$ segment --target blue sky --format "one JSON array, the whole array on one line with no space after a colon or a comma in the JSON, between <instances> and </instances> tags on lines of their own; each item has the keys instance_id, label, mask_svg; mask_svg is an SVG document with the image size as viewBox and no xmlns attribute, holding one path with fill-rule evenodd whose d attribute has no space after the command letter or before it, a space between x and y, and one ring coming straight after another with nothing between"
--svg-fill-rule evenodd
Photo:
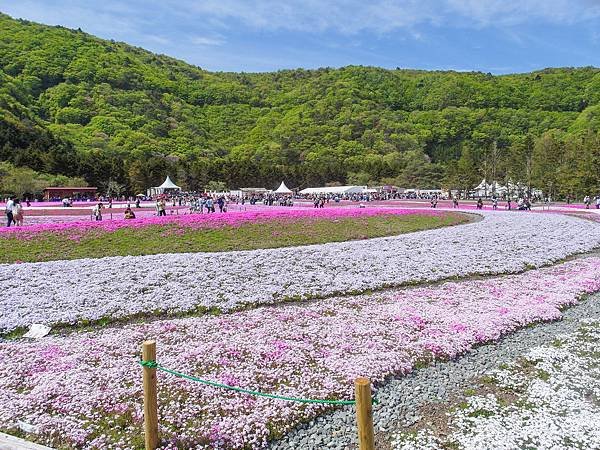
<instances>
[{"instance_id":1,"label":"blue sky","mask_svg":"<svg viewBox=\"0 0 600 450\"><path fill-rule=\"evenodd\" d=\"M547 67L600 65L600 0L304 0L0 0L0 10L12 16L39 22L77 28L103 38L121 41L179 58L208 70L257 72L291 68L339 67L351 64L425 69L475 70L500 74L529 71Z\"/></svg>"}]
</instances>

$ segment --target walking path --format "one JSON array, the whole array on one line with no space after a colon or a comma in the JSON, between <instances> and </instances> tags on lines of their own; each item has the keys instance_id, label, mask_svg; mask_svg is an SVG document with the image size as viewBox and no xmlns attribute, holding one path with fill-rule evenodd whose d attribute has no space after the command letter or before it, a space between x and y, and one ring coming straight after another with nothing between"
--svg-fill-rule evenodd
<instances>
[{"instance_id":1,"label":"walking path","mask_svg":"<svg viewBox=\"0 0 600 450\"><path fill-rule=\"evenodd\" d=\"M0 450L52 450L51 448L33 443L13 436L2 433L0 433Z\"/></svg>"}]
</instances>

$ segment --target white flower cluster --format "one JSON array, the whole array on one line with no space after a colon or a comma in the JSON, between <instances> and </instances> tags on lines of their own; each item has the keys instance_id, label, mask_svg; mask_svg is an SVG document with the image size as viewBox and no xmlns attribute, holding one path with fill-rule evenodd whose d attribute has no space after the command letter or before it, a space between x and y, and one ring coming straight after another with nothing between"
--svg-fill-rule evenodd
<instances>
[{"instance_id":1,"label":"white flower cluster","mask_svg":"<svg viewBox=\"0 0 600 450\"><path fill-rule=\"evenodd\" d=\"M35 341L15 340L0 343L0 429L12 431L23 421L37 428L37 440L62 448L103 449L137 449L141 432L141 370L136 360L142 340L157 338L157 360L162 366L219 383L274 394L311 399L353 399L353 380L365 375L377 386L389 377L407 373L425 361L453 358L484 342L495 342L516 329L539 321L560 319L560 308L573 304L584 294L600 290L600 258L590 257L516 275L445 283L433 286L392 290L370 295L351 296L257 308L222 315L160 320L51 336ZM226 391L159 372L159 415L165 450L186 449L259 449L300 423L309 420L325 410L324 405L287 402Z\"/></svg>"},{"instance_id":2,"label":"white flower cluster","mask_svg":"<svg viewBox=\"0 0 600 450\"><path fill-rule=\"evenodd\" d=\"M551 345L535 348L507 368L490 372L495 384L501 389L515 393L515 401L507 404L499 401L494 394L469 397L465 408L457 410L449 415L450 434L441 440L427 431L419 431L416 435L398 436L394 446L396 450L411 448L442 449L449 443L458 448L469 450L493 448L503 450L526 448L550 449L597 448L600 441L600 383L600 355L596 349L600 340L600 323L589 321L578 332L561 336Z\"/></svg>"},{"instance_id":3,"label":"white flower cluster","mask_svg":"<svg viewBox=\"0 0 600 450\"><path fill-rule=\"evenodd\" d=\"M600 227L592 222L555 214L540 214L512 212L483 212L483 220L470 224L376 239L300 247L217 253L171 254L4 265L0 266L0 277L4 290L0 303L0 333L35 323L52 324L125 317L142 314L191 312L205 308L217 308L224 311L251 305L276 303L283 300L343 294L421 281L430 281L473 274L496 274L516 272L554 262L574 253L587 251L600 245Z\"/></svg>"}]
</instances>

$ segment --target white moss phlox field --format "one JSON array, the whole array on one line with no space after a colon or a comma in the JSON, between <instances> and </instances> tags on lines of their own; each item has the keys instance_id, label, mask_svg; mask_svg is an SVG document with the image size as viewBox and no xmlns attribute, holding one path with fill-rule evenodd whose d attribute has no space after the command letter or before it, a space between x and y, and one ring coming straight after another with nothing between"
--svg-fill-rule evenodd
<instances>
[{"instance_id":1,"label":"white moss phlox field","mask_svg":"<svg viewBox=\"0 0 600 450\"><path fill-rule=\"evenodd\" d=\"M541 266L600 245L600 228L596 223L562 215L499 211L482 213L484 219L475 223L384 238L298 247L222 253L172 254L4 265L0 266L0 279L4 288L0 303L0 333L35 323L52 324L125 317L141 313L156 312L172 313L190 311L200 308L218 308L225 311L247 305L270 304L293 297L308 298L400 285L404 283L464 276L471 274L496 274L518 272L529 266Z\"/></svg>"},{"instance_id":2,"label":"white moss phlox field","mask_svg":"<svg viewBox=\"0 0 600 450\"><path fill-rule=\"evenodd\" d=\"M538 321L560 319L560 308L576 303L580 296L600 290L600 258L582 258L559 265L502 277L388 291L377 294L343 297L259 308L215 316L163 320L44 338L38 342L0 342L0 428L12 430L20 420L38 427L38 440L52 444L55 437L84 449L137 449L142 430L141 375L137 360L141 343L145 338L157 338L157 359L163 366L225 384L282 395L315 399L353 399L353 380L358 376L367 376L375 383L411 371L418 361L453 358L482 343L493 342L516 329ZM325 409L321 405L284 402L217 389L159 372L159 412L165 449L199 448L212 449L257 449Z\"/></svg>"}]
</instances>

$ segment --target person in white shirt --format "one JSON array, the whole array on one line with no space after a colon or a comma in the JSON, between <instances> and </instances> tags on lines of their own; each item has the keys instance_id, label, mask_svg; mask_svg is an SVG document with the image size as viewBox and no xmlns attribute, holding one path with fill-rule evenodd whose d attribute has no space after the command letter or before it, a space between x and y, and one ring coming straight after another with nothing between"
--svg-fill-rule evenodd
<instances>
[{"instance_id":1,"label":"person in white shirt","mask_svg":"<svg viewBox=\"0 0 600 450\"><path fill-rule=\"evenodd\" d=\"M7 218L7 227L9 227L14 223L16 223L14 219L13 213L14 199L13 197L10 197L7 202L6 204L5 211Z\"/></svg>"},{"instance_id":2,"label":"person in white shirt","mask_svg":"<svg viewBox=\"0 0 600 450\"><path fill-rule=\"evenodd\" d=\"M93 209L93 216L94 216L96 221L102 221L102 212L104 207L102 203L100 201Z\"/></svg>"}]
</instances>

